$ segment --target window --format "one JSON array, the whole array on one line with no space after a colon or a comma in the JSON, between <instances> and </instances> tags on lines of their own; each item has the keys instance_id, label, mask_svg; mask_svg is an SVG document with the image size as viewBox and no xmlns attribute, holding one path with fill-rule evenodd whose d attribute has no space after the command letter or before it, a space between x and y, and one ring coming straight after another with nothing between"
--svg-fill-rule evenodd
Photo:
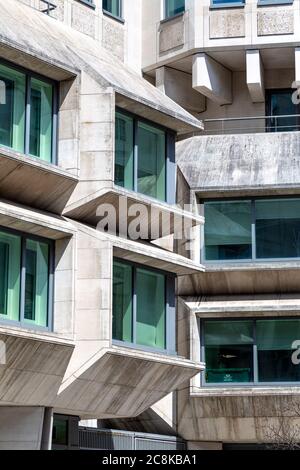
<instances>
[{"instance_id":1,"label":"window","mask_svg":"<svg viewBox=\"0 0 300 470\"><path fill-rule=\"evenodd\" d=\"M165 0L165 16L166 18L170 18L181 13L185 11L185 0Z\"/></svg>"},{"instance_id":2,"label":"window","mask_svg":"<svg viewBox=\"0 0 300 470\"><path fill-rule=\"evenodd\" d=\"M202 359L206 362L205 384L244 384L249 383L254 384L267 383L298 382L300 378L300 366L293 364L292 357L294 350L293 343L300 338L300 319L263 319L231 320L202 320L203 334Z\"/></svg>"},{"instance_id":3,"label":"window","mask_svg":"<svg viewBox=\"0 0 300 470\"><path fill-rule=\"evenodd\" d=\"M104 11L109 13L113 16L118 18L122 18L122 0L103 0L103 9Z\"/></svg>"},{"instance_id":4,"label":"window","mask_svg":"<svg viewBox=\"0 0 300 470\"><path fill-rule=\"evenodd\" d=\"M173 134L125 113L117 112L116 117L115 137L116 141L115 168L115 184L159 200L166 201L172 204L174 195L167 197L168 193L168 185L171 186L171 172L168 173L167 168L169 162L173 159L172 152L175 148L175 138ZM175 187L172 192L175 194ZM166 145L169 141L170 146Z\"/></svg>"},{"instance_id":5,"label":"window","mask_svg":"<svg viewBox=\"0 0 300 470\"><path fill-rule=\"evenodd\" d=\"M259 199L250 201L234 201L208 202L204 204L205 210L205 261L247 260L300 258L300 199Z\"/></svg>"},{"instance_id":6,"label":"window","mask_svg":"<svg viewBox=\"0 0 300 470\"><path fill-rule=\"evenodd\" d=\"M146 347L157 350L163 350L174 351L175 325L175 312L174 308L175 296L174 285L175 279L172 275L168 275L158 271L127 263L120 260L114 260L113 269L113 338L114 340Z\"/></svg>"},{"instance_id":7,"label":"window","mask_svg":"<svg viewBox=\"0 0 300 470\"><path fill-rule=\"evenodd\" d=\"M52 242L38 239L12 232L1 228L0 231L0 319L10 321L20 322L27 327L31 325L45 328L49 326L49 314L51 310L50 293L50 287L52 287L53 279L52 253L53 249Z\"/></svg>"},{"instance_id":8,"label":"window","mask_svg":"<svg viewBox=\"0 0 300 470\"><path fill-rule=\"evenodd\" d=\"M37 78L30 73L1 64L0 65L0 145L7 146L19 152L25 153L39 158L48 162L55 162L55 146L54 140L56 121L56 96L57 92L54 83L42 78Z\"/></svg>"},{"instance_id":9,"label":"window","mask_svg":"<svg viewBox=\"0 0 300 470\"><path fill-rule=\"evenodd\" d=\"M292 100L292 96L295 90L291 89L283 89L281 90L269 90L266 94L266 114L271 117L267 119L266 130L270 132L298 131L300 128L300 104L294 104Z\"/></svg>"},{"instance_id":10,"label":"window","mask_svg":"<svg viewBox=\"0 0 300 470\"><path fill-rule=\"evenodd\" d=\"M221 6L219 7L238 6L242 6L245 4L245 0L211 0L211 3L212 7L216 7Z\"/></svg>"}]
</instances>

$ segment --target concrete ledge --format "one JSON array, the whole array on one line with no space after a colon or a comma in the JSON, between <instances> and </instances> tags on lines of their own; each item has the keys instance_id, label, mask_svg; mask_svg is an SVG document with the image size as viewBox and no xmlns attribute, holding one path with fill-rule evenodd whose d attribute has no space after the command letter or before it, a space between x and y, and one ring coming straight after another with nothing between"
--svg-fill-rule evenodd
<instances>
[{"instance_id":1,"label":"concrete ledge","mask_svg":"<svg viewBox=\"0 0 300 470\"><path fill-rule=\"evenodd\" d=\"M182 383L187 381L204 368L203 363L196 363L182 358L151 353L114 346L107 349L103 348L62 384L55 406L56 410L60 412L80 415L81 419L96 418L102 418L133 417L138 415L175 389Z\"/></svg>"},{"instance_id":2,"label":"concrete ledge","mask_svg":"<svg viewBox=\"0 0 300 470\"><path fill-rule=\"evenodd\" d=\"M74 226L62 217L35 210L0 199L0 225L9 228L22 231L47 238L54 239L59 239L72 236L75 234L76 230Z\"/></svg>"},{"instance_id":3,"label":"concrete ledge","mask_svg":"<svg viewBox=\"0 0 300 470\"><path fill-rule=\"evenodd\" d=\"M54 213L61 213L79 180L70 173L56 166L43 161L37 158L31 157L14 151L5 147L0 147L0 196L24 204L44 210L48 210Z\"/></svg>"}]
</instances>

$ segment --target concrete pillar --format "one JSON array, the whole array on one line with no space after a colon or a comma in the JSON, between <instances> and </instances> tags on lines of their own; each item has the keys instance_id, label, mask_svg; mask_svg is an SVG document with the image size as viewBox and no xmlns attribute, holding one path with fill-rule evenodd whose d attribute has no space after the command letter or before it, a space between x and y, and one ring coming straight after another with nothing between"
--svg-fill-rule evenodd
<instances>
[{"instance_id":1,"label":"concrete pillar","mask_svg":"<svg viewBox=\"0 0 300 470\"><path fill-rule=\"evenodd\" d=\"M264 72L263 66L259 50L247 50L246 53L246 68L247 84L251 98L253 103L265 102Z\"/></svg>"},{"instance_id":2,"label":"concrete pillar","mask_svg":"<svg viewBox=\"0 0 300 470\"><path fill-rule=\"evenodd\" d=\"M192 75L188 73L164 66L156 69L156 87L165 94L184 108L190 112L200 113L205 111L206 102L205 97L192 88Z\"/></svg>"},{"instance_id":3,"label":"concrete pillar","mask_svg":"<svg viewBox=\"0 0 300 470\"><path fill-rule=\"evenodd\" d=\"M40 450L41 448L43 430L44 416L45 409L42 407L18 407L0 406L0 450Z\"/></svg>"},{"instance_id":4,"label":"concrete pillar","mask_svg":"<svg viewBox=\"0 0 300 470\"><path fill-rule=\"evenodd\" d=\"M194 56L193 61L193 71L192 76L193 82L193 88L208 98L220 105L228 104L232 103L232 72L203 52Z\"/></svg>"},{"instance_id":5,"label":"concrete pillar","mask_svg":"<svg viewBox=\"0 0 300 470\"><path fill-rule=\"evenodd\" d=\"M53 409L51 408L45 408L44 414L44 418L42 435L41 450L51 450L52 444L52 439L53 419Z\"/></svg>"}]
</instances>

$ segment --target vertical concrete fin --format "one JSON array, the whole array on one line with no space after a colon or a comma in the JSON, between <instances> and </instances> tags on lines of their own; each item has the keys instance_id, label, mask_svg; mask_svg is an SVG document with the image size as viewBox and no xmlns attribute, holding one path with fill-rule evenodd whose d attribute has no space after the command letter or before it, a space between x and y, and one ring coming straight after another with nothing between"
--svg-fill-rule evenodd
<instances>
[{"instance_id":1,"label":"vertical concrete fin","mask_svg":"<svg viewBox=\"0 0 300 470\"><path fill-rule=\"evenodd\" d=\"M247 84L251 98L253 103L260 103L265 101L264 73L263 66L259 50L247 50L246 53L246 68Z\"/></svg>"},{"instance_id":2,"label":"vertical concrete fin","mask_svg":"<svg viewBox=\"0 0 300 470\"><path fill-rule=\"evenodd\" d=\"M192 80L194 89L208 98L220 105L231 104L232 102L232 72L203 52L194 56L193 61L193 65Z\"/></svg>"}]
</instances>

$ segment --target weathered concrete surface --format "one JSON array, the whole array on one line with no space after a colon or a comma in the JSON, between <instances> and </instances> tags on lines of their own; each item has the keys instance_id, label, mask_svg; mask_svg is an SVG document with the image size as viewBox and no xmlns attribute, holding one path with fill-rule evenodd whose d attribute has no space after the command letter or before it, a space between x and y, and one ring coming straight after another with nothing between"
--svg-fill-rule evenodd
<instances>
[{"instance_id":1,"label":"weathered concrete surface","mask_svg":"<svg viewBox=\"0 0 300 470\"><path fill-rule=\"evenodd\" d=\"M220 10L210 11L209 18L209 35L210 39L233 38L241 38L245 36L245 13L243 9L237 9L235 10Z\"/></svg>"},{"instance_id":2,"label":"weathered concrete surface","mask_svg":"<svg viewBox=\"0 0 300 470\"><path fill-rule=\"evenodd\" d=\"M56 335L48 333L41 334L11 326L0 326L0 340L4 342L6 353L6 363L0 366L0 398L2 404L11 405L38 406L52 406L54 402L61 383L74 348L74 343L67 340L59 339ZM1 363L3 358L1 355Z\"/></svg>"},{"instance_id":3,"label":"weathered concrete surface","mask_svg":"<svg viewBox=\"0 0 300 470\"><path fill-rule=\"evenodd\" d=\"M189 128L201 128L199 121L145 80L138 74L126 66L107 51L91 38L26 6L15 0L6 1L0 0L1 13L0 24L0 41L2 45L1 52L4 57L9 58L11 53L15 56L18 50L18 63L22 62L30 68L30 59L34 56L37 61L47 62L53 67L67 71L76 75L84 70L104 87L113 87L114 91L151 109L155 120L155 115L161 113L165 116L166 124L170 122L170 127L183 131ZM13 52L7 45L14 45Z\"/></svg>"},{"instance_id":4,"label":"weathered concrete surface","mask_svg":"<svg viewBox=\"0 0 300 470\"><path fill-rule=\"evenodd\" d=\"M232 75L231 71L224 67L205 53L200 53L193 56L192 81L193 89L220 105L230 104L232 101Z\"/></svg>"},{"instance_id":5,"label":"weathered concrete surface","mask_svg":"<svg viewBox=\"0 0 300 470\"><path fill-rule=\"evenodd\" d=\"M90 418L101 418L132 417L137 416L150 407L166 395L177 388L180 384L189 379L203 369L203 364L196 363L177 357L173 357L155 354L113 346L112 348L101 350L63 382L55 405L56 409L65 413L76 414L85 419Z\"/></svg>"},{"instance_id":6,"label":"weathered concrete surface","mask_svg":"<svg viewBox=\"0 0 300 470\"><path fill-rule=\"evenodd\" d=\"M298 191L300 178L300 132L288 132L284 133L246 134L233 135L201 136L188 139L177 144L177 158L178 164L192 190L196 190L203 194L215 191L221 196L230 190L237 191L249 190L255 193L259 191L278 190L282 192L289 190Z\"/></svg>"},{"instance_id":7,"label":"weathered concrete surface","mask_svg":"<svg viewBox=\"0 0 300 470\"><path fill-rule=\"evenodd\" d=\"M159 53L162 54L173 49L183 48L185 41L185 15L179 15L179 16L169 20L160 24L159 31Z\"/></svg>"},{"instance_id":8,"label":"weathered concrete surface","mask_svg":"<svg viewBox=\"0 0 300 470\"><path fill-rule=\"evenodd\" d=\"M44 415L44 407L18 407L0 406L0 450L41 450Z\"/></svg>"},{"instance_id":9,"label":"weathered concrete surface","mask_svg":"<svg viewBox=\"0 0 300 470\"><path fill-rule=\"evenodd\" d=\"M259 9L257 13L257 24L258 36L275 35L294 34L294 15L293 6L288 5L283 8L269 8Z\"/></svg>"},{"instance_id":10,"label":"weathered concrete surface","mask_svg":"<svg viewBox=\"0 0 300 470\"><path fill-rule=\"evenodd\" d=\"M247 50L246 53L246 64L247 80L247 84L251 98L254 103L264 102L265 100L264 70L259 50Z\"/></svg>"}]
</instances>

